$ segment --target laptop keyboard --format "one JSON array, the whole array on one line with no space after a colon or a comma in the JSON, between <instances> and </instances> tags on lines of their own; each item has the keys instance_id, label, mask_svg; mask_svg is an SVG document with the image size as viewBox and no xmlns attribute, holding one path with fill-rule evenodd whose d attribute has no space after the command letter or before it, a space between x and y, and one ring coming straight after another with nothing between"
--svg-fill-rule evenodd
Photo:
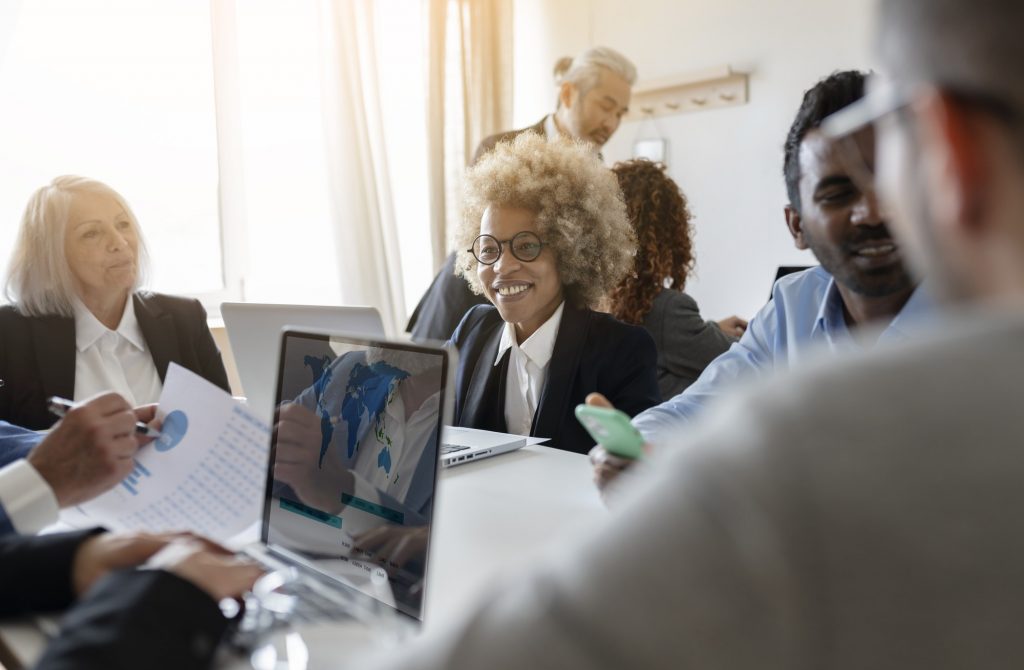
<instances>
[{"instance_id":1,"label":"laptop keyboard","mask_svg":"<svg viewBox=\"0 0 1024 670\"><path fill-rule=\"evenodd\" d=\"M464 445L444 444L441 447L441 454L444 455L470 449L469 447Z\"/></svg>"},{"instance_id":2,"label":"laptop keyboard","mask_svg":"<svg viewBox=\"0 0 1024 670\"><path fill-rule=\"evenodd\" d=\"M230 646L240 650L253 649L269 634L293 625L327 620L335 621L353 618L352 605L346 601L347 595L332 589L329 584L319 583L301 574L274 592L285 602L290 601L286 612L270 609L253 593L246 594L241 611L224 613L229 616L235 613L235 627L228 637ZM250 553L247 557L254 559L270 572L281 569L282 565L274 560ZM222 609L231 606L222 603Z\"/></svg>"}]
</instances>

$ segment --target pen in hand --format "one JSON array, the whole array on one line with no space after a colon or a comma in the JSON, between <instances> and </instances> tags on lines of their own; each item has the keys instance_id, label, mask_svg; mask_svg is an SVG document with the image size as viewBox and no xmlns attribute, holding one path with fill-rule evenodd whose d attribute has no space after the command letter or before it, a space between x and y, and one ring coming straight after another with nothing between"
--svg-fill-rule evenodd
<instances>
[{"instance_id":1,"label":"pen in hand","mask_svg":"<svg viewBox=\"0 0 1024 670\"><path fill-rule=\"evenodd\" d=\"M48 399L48 410L57 417L63 418L67 412L75 407L75 403L70 400L56 396L54 396ZM162 434L155 429L141 422L136 422L135 427L135 432L140 435L155 438L159 438Z\"/></svg>"}]
</instances>

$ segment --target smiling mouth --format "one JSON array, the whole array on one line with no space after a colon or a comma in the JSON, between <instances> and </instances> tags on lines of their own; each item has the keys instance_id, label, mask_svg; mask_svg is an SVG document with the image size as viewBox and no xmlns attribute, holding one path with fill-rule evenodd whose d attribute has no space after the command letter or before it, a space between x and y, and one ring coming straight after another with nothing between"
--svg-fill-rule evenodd
<instances>
[{"instance_id":1,"label":"smiling mouth","mask_svg":"<svg viewBox=\"0 0 1024 670\"><path fill-rule=\"evenodd\" d=\"M505 283L492 285L493 290L498 298L503 301L508 301L521 299L528 290L533 288L533 284L524 282L518 282L514 283Z\"/></svg>"},{"instance_id":2,"label":"smiling mouth","mask_svg":"<svg viewBox=\"0 0 1024 670\"><path fill-rule=\"evenodd\" d=\"M868 258L877 258L889 255L895 253L898 249L897 245L892 243L881 244L866 246L854 250L852 254Z\"/></svg>"}]
</instances>

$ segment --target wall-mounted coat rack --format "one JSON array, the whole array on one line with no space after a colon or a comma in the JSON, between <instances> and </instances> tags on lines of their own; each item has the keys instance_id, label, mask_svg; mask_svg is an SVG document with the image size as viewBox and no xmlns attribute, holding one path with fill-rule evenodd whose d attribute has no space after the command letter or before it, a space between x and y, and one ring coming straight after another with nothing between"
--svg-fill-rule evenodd
<instances>
[{"instance_id":1,"label":"wall-mounted coat rack","mask_svg":"<svg viewBox=\"0 0 1024 670\"><path fill-rule=\"evenodd\" d=\"M672 114L742 105L748 101L748 74L733 72L730 66L726 65L681 75L640 82L633 90L629 113L625 119L633 121Z\"/></svg>"}]
</instances>

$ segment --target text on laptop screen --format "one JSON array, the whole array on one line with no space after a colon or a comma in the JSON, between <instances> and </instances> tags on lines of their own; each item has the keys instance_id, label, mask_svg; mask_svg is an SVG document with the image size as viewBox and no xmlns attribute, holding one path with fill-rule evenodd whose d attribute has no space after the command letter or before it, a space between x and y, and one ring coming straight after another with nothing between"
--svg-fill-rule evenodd
<instances>
[{"instance_id":1,"label":"text on laptop screen","mask_svg":"<svg viewBox=\"0 0 1024 670\"><path fill-rule=\"evenodd\" d=\"M443 352L411 346L357 343L347 339L287 332L282 348L271 452L271 472L264 514L264 533L268 545L282 547L303 557L312 566L379 598L380 590L369 584L373 573L385 569L396 609L422 619L423 582L435 490L446 361Z\"/></svg>"}]
</instances>

